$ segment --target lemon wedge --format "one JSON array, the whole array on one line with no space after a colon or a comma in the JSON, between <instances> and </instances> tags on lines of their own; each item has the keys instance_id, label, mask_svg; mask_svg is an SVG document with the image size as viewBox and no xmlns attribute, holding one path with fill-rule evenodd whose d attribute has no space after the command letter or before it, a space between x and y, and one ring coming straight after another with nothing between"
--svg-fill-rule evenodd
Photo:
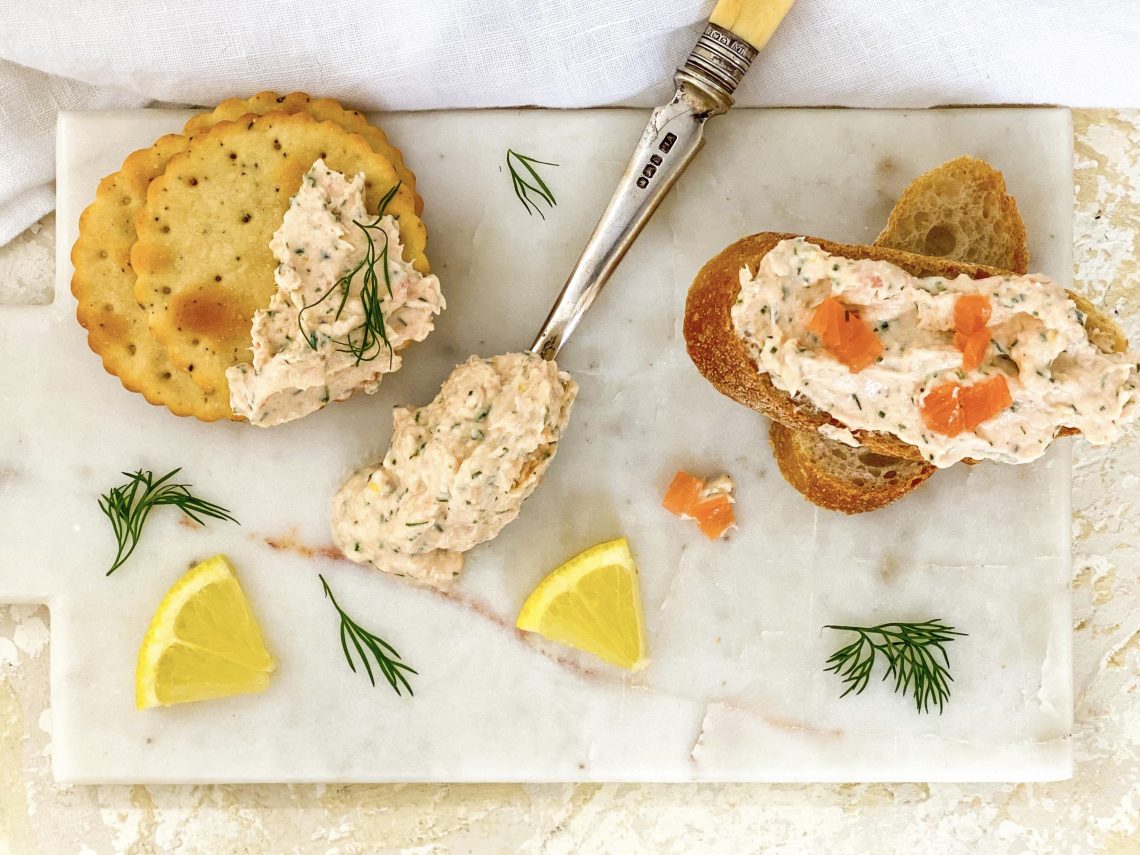
<instances>
[{"instance_id":1,"label":"lemon wedge","mask_svg":"<svg viewBox=\"0 0 1140 855\"><path fill-rule=\"evenodd\" d=\"M639 670L647 664L642 611L637 568L626 539L622 538L592 547L579 554L549 574L527 598L515 624L520 629L537 633L548 639L592 654L610 663L629 670Z\"/></svg>"},{"instance_id":2,"label":"lemon wedge","mask_svg":"<svg viewBox=\"0 0 1140 855\"><path fill-rule=\"evenodd\" d=\"M138 654L136 677L136 706L141 709L261 691L266 687L276 664L266 649L258 626L229 561L223 554L199 563L179 579L161 601L146 633Z\"/></svg>"}]
</instances>

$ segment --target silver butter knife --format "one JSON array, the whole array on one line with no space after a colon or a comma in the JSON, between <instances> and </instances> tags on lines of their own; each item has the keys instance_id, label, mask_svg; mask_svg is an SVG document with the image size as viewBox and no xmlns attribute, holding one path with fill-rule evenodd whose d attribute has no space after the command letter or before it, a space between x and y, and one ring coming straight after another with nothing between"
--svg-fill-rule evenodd
<instances>
[{"instance_id":1,"label":"silver butter knife","mask_svg":"<svg viewBox=\"0 0 1140 855\"><path fill-rule=\"evenodd\" d=\"M794 0L720 0L709 22L683 66L675 74L676 91L670 102L653 110L641 138L609 202L530 350L546 359L553 360L661 202L702 146L705 124L710 118L729 111L736 89L757 54L788 11Z\"/></svg>"}]
</instances>

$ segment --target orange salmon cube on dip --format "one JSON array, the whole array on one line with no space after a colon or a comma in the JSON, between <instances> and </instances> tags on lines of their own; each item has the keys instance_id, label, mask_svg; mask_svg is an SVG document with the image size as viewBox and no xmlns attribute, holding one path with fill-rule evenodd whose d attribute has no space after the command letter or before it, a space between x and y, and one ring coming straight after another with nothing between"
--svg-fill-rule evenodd
<instances>
[{"instance_id":1,"label":"orange salmon cube on dip","mask_svg":"<svg viewBox=\"0 0 1140 855\"><path fill-rule=\"evenodd\" d=\"M966 430L973 431L981 424L996 416L1013 404L1006 379L1003 375L997 374L964 390L961 396L963 419Z\"/></svg>"},{"instance_id":2,"label":"orange salmon cube on dip","mask_svg":"<svg viewBox=\"0 0 1140 855\"><path fill-rule=\"evenodd\" d=\"M933 388L922 402L921 411L924 422L930 430L943 435L953 437L965 431L974 431L977 427L1001 413L1013 404L1005 376L998 374L972 386L964 387L954 383L944 383Z\"/></svg>"},{"instance_id":3,"label":"orange salmon cube on dip","mask_svg":"<svg viewBox=\"0 0 1140 855\"><path fill-rule=\"evenodd\" d=\"M982 363L992 338L988 325L992 312L991 300L983 294L966 294L956 300L954 308L954 318L956 331L954 339L956 348L963 353L963 369L968 372L976 370Z\"/></svg>"},{"instance_id":4,"label":"orange salmon cube on dip","mask_svg":"<svg viewBox=\"0 0 1140 855\"><path fill-rule=\"evenodd\" d=\"M987 296L978 294L965 294L956 300L954 310L955 327L958 332L966 334L976 333L987 326L992 313L991 303Z\"/></svg>"},{"instance_id":5,"label":"orange salmon cube on dip","mask_svg":"<svg viewBox=\"0 0 1140 855\"><path fill-rule=\"evenodd\" d=\"M983 362L991 341L991 335L988 328L984 327L980 330L972 333L965 333L959 332L955 333L955 344L957 348L963 355L963 370L968 372L976 370Z\"/></svg>"},{"instance_id":6,"label":"orange salmon cube on dip","mask_svg":"<svg viewBox=\"0 0 1140 855\"><path fill-rule=\"evenodd\" d=\"M921 414L924 422L929 429L937 433L951 437L959 435L965 429L960 399L961 385L954 383L945 383L931 389L922 403Z\"/></svg>"},{"instance_id":7,"label":"orange salmon cube on dip","mask_svg":"<svg viewBox=\"0 0 1140 855\"><path fill-rule=\"evenodd\" d=\"M860 317L858 312L848 307L836 297L828 297L816 308L807 328L819 337L826 349L853 372L857 373L875 362L883 352L883 344L868 325Z\"/></svg>"}]
</instances>

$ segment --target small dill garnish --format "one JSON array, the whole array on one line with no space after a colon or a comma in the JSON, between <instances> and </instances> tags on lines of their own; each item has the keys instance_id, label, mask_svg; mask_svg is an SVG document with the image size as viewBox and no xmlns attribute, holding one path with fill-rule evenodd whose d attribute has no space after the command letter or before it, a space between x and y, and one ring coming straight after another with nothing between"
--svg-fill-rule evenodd
<instances>
[{"instance_id":1,"label":"small dill garnish","mask_svg":"<svg viewBox=\"0 0 1140 855\"><path fill-rule=\"evenodd\" d=\"M204 525L203 517L237 522L227 509L194 496L189 492L190 484L169 483L181 468L177 468L156 479L151 471L122 472L128 479L127 483L113 488L99 499L100 510L110 519L117 543L116 557L106 575L110 575L127 561L139 542L144 524L154 507L173 504L194 521Z\"/></svg>"},{"instance_id":2,"label":"small dill garnish","mask_svg":"<svg viewBox=\"0 0 1140 855\"><path fill-rule=\"evenodd\" d=\"M871 627L828 625L824 628L857 633L857 639L831 655L824 670L841 676L847 687L841 698L851 693L861 694L867 686L878 654L882 654L888 663L882 680L894 677L894 692L912 695L918 712L929 712L932 705L937 705L940 714L950 695L949 659L944 645L967 634L934 619L919 623L889 623Z\"/></svg>"},{"instance_id":3,"label":"small dill garnish","mask_svg":"<svg viewBox=\"0 0 1140 855\"><path fill-rule=\"evenodd\" d=\"M384 676L397 695L401 695L401 685L408 691L409 695L415 695L403 672L417 674L417 671L401 661L401 656L391 645L363 628L347 615L337 602L323 575L318 574L326 596L330 599L341 619L340 640L345 657L352 671L357 674L357 668L349 647L349 641L355 649L373 687L377 683L366 650L371 653Z\"/></svg>"},{"instance_id":4,"label":"small dill garnish","mask_svg":"<svg viewBox=\"0 0 1140 855\"><path fill-rule=\"evenodd\" d=\"M511 175L514 192L529 214L537 213L545 220L545 216L537 201L545 202L550 209L558 204L549 187L534 167L535 164L556 167L560 164L535 159L508 149L506 157L507 166ZM538 201L532 198L532 194L538 197Z\"/></svg>"},{"instance_id":5,"label":"small dill garnish","mask_svg":"<svg viewBox=\"0 0 1140 855\"><path fill-rule=\"evenodd\" d=\"M319 298L303 307L298 316L298 327L311 349L317 350L317 333L306 331L303 322L304 312L322 303L336 292L340 291L340 301L333 319L338 321L350 296L352 280L362 272L360 297L364 318L360 327L351 331L342 339L331 340L339 351L350 353L356 357L356 365L376 358L381 351L381 342L388 351L391 363L394 358L394 350L389 339L382 308L383 296L380 289L380 277L375 267L380 264L388 297L393 296L389 266L389 237L380 224L386 210L401 186L398 181L381 200L374 218L371 222L352 221L363 233L366 243L365 256ZM378 252L373 231L378 231L383 242Z\"/></svg>"}]
</instances>

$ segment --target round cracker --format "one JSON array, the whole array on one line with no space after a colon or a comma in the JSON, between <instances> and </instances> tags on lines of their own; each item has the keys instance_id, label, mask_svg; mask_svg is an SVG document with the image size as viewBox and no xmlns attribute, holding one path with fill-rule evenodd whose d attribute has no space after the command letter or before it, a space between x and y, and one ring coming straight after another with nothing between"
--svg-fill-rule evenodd
<instances>
[{"instance_id":1,"label":"round cracker","mask_svg":"<svg viewBox=\"0 0 1140 855\"><path fill-rule=\"evenodd\" d=\"M350 176L364 172L367 210L375 211L381 198L399 181L393 164L363 139L330 122L319 122L306 113L272 113L217 125L194 138L185 152L172 159L164 172L150 183L147 202L136 220L138 238L130 257L137 276L135 296L149 313L151 333L164 345L173 363L191 372L202 389L228 395L225 370L250 358L252 316L257 309L266 307L275 289L273 273L277 263L268 246L305 174L315 160L322 157L330 168ZM425 254L426 230L415 211L413 190L402 184L387 209L399 222L405 257L421 274L430 272Z\"/></svg>"},{"instance_id":2,"label":"round cracker","mask_svg":"<svg viewBox=\"0 0 1140 855\"><path fill-rule=\"evenodd\" d=\"M368 122L361 112L347 109L333 99L327 98L314 99L306 93L296 91L282 96L273 91L263 91L247 99L232 98L221 102L212 112L195 115L185 125L184 134L195 135L222 121L234 121L248 114L264 115L270 112L284 112L288 113L307 112L319 121L331 121L348 131L362 135L374 150L388 157L396 168L402 182L415 191L415 174L405 166L401 151L389 142L384 131ZM423 203L417 192L415 198L417 215L422 213Z\"/></svg>"},{"instance_id":3,"label":"round cracker","mask_svg":"<svg viewBox=\"0 0 1140 855\"><path fill-rule=\"evenodd\" d=\"M162 172L172 157L186 149L189 140L180 135L166 135L149 148L130 154L119 172L111 174L100 183L95 200L84 210L79 222L79 236L70 255L75 270L71 288L78 302L76 313L79 323L87 330L89 347L101 356L105 370L118 377L126 389L141 393L150 403L168 407L174 414L212 421L233 416L227 399L218 394L204 392L187 373L174 368L165 350L150 334L147 317L134 298L135 276L128 257L136 237L134 219L145 203L147 188L153 178Z\"/></svg>"},{"instance_id":4,"label":"round cracker","mask_svg":"<svg viewBox=\"0 0 1140 855\"><path fill-rule=\"evenodd\" d=\"M305 112L319 120L332 121L352 133L360 133L375 150L392 158L404 180L414 187L415 175L404 167L401 152L390 144L382 131L368 124L359 112L345 110L332 99L314 99L298 91L282 97L266 91L249 99L228 99L211 112L194 115L184 128L185 136L173 134L162 137L152 147L132 153L119 171L101 181L95 201L82 213L79 236L71 254L75 270L71 288L78 301L77 319L88 332L89 347L102 358L105 370L119 377L125 388L142 394L150 403L168 407L175 415L196 417L202 420L236 419L223 395L205 391L191 379L190 374L170 361L165 348L150 335L148 317L134 297L135 275L128 256L136 239L135 216L145 203L148 184L164 171L169 160L186 149L190 137L207 132L213 125L251 113L284 112ZM422 200L416 195L417 213L422 209Z\"/></svg>"}]
</instances>

